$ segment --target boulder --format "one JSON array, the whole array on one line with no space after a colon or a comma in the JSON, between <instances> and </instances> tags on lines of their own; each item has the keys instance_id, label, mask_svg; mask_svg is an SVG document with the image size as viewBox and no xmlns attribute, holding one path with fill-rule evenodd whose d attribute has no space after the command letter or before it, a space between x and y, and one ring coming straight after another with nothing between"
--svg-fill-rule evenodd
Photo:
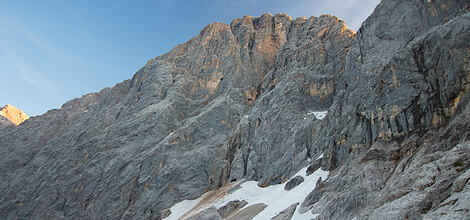
<instances>
[{"instance_id":1,"label":"boulder","mask_svg":"<svg viewBox=\"0 0 470 220\"><path fill-rule=\"evenodd\" d=\"M301 176L296 176L294 177L287 182L284 187L284 190L289 191L297 186L303 182L304 182L304 178Z\"/></svg>"},{"instance_id":2,"label":"boulder","mask_svg":"<svg viewBox=\"0 0 470 220\"><path fill-rule=\"evenodd\" d=\"M240 200L236 200L228 202L226 205L225 205L216 210L220 215L224 219L243 208L247 203L245 200L239 201Z\"/></svg>"}]
</instances>

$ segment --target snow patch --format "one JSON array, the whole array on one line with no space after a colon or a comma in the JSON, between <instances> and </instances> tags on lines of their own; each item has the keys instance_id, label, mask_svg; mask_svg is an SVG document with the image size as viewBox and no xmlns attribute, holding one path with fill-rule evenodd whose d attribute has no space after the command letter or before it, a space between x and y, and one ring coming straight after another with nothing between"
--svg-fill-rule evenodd
<instances>
[{"instance_id":1,"label":"snow patch","mask_svg":"<svg viewBox=\"0 0 470 220\"><path fill-rule=\"evenodd\" d=\"M325 118L328 112L329 111L311 111L307 112L304 116L304 120L307 119L308 116L312 116L313 115L316 119L321 120Z\"/></svg>"},{"instance_id":2,"label":"snow patch","mask_svg":"<svg viewBox=\"0 0 470 220\"><path fill-rule=\"evenodd\" d=\"M194 211L194 208L206 194L195 200L186 200L174 205L171 209L172 214L166 219L178 219L182 216L187 217L191 216L184 214L190 211L195 214L211 206L219 208L225 205L230 201L237 200L244 200L248 202L247 206L259 203L263 203L268 206L253 219L270 219L293 204L299 203L299 207L306 197L315 187L316 183L319 178L326 179L330 173L320 169L308 176L306 176L307 166L295 174L294 177L298 175L304 177L304 182L289 191L284 190L284 184L279 184L266 187L263 188L258 186L256 181L248 181L241 184L239 189L234 192L203 206ZM300 214L297 208L292 218L294 220L310 219L314 218L319 214L313 214L309 211L303 214Z\"/></svg>"},{"instance_id":3,"label":"snow patch","mask_svg":"<svg viewBox=\"0 0 470 220\"><path fill-rule=\"evenodd\" d=\"M194 207L202 200L202 196L194 200L185 200L181 202L176 204L172 207L171 208L171 214L166 218L165 219L171 220L175 219L174 220L178 219L188 212Z\"/></svg>"}]
</instances>

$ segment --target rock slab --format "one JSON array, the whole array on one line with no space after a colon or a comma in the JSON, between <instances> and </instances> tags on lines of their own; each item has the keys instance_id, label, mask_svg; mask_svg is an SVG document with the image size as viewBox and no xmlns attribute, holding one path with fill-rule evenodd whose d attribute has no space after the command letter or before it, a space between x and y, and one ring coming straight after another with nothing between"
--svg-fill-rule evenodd
<instances>
[{"instance_id":1,"label":"rock slab","mask_svg":"<svg viewBox=\"0 0 470 220\"><path fill-rule=\"evenodd\" d=\"M301 176L296 176L294 177L287 182L284 187L284 190L289 191L297 186L303 182L304 182L304 178Z\"/></svg>"}]
</instances>

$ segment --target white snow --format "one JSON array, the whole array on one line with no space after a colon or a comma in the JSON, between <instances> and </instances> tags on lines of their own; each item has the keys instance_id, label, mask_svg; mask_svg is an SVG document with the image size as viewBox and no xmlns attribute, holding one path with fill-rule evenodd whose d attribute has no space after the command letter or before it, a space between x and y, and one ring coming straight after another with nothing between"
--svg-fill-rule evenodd
<instances>
[{"instance_id":1,"label":"white snow","mask_svg":"<svg viewBox=\"0 0 470 220\"><path fill-rule=\"evenodd\" d=\"M202 196L194 200L185 200L181 202L174 205L170 210L171 210L171 214L166 218L164 218L170 220L174 219L174 220L178 219L200 202L202 198Z\"/></svg>"},{"instance_id":2,"label":"white snow","mask_svg":"<svg viewBox=\"0 0 470 220\"><path fill-rule=\"evenodd\" d=\"M326 117L326 116L328 112L329 111L311 111L307 112L304 116L304 120L308 118L306 117L309 116L313 115L316 119L321 120Z\"/></svg>"},{"instance_id":3,"label":"white snow","mask_svg":"<svg viewBox=\"0 0 470 220\"><path fill-rule=\"evenodd\" d=\"M305 179L302 183L289 191L284 190L284 184L279 184L270 186L263 188L257 186L257 182L253 181L248 181L241 184L241 188L230 194L228 194L210 204L205 205L198 210L191 212L193 213L197 213L208 207L213 206L219 208L231 201L236 200L244 200L248 202L247 206L259 203L263 203L268 206L254 218L255 219L269 219L290 206L295 203L299 203L292 219L294 220L305 219L311 219L317 216L317 214L313 214L309 211L303 214L298 213L298 208L305 198L315 187L316 183L319 178L326 179L329 173L320 169L308 176L306 176L306 171L307 167L305 167L293 176L301 175ZM172 214L166 219L177 219L195 206L201 199L200 198L196 200L186 200L177 204L171 208Z\"/></svg>"}]
</instances>

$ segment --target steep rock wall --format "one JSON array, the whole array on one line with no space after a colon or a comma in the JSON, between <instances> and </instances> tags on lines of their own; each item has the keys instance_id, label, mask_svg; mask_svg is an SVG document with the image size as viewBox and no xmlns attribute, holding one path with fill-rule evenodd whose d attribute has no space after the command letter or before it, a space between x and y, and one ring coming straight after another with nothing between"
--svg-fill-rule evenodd
<instances>
[{"instance_id":1,"label":"steep rock wall","mask_svg":"<svg viewBox=\"0 0 470 220\"><path fill-rule=\"evenodd\" d=\"M311 145L311 130L317 123L314 117L303 118L308 111L327 109L331 104L344 69L345 57L354 36L342 21L332 16L292 19L284 14L266 14L258 18L247 16L233 21L230 25L215 23L204 28L198 36L176 47L168 53L151 60L129 80L95 93L67 102L59 109L51 110L41 116L31 118L13 131L0 134L0 181L0 217L39 218L142 218L159 216L159 211L183 199L196 198L206 191L244 177L261 180L264 185L283 181L307 163L306 159L319 151Z\"/></svg>"}]
</instances>

